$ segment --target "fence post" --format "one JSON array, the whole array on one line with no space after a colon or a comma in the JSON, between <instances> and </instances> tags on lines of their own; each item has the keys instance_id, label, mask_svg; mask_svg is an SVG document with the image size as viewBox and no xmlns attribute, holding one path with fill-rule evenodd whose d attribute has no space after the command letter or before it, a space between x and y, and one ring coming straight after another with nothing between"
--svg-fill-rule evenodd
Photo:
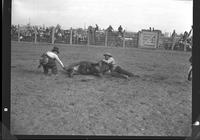
<instances>
[{"instance_id":1,"label":"fence post","mask_svg":"<svg viewBox=\"0 0 200 140\"><path fill-rule=\"evenodd\" d=\"M123 48L125 48L125 30L123 33Z\"/></svg>"},{"instance_id":2,"label":"fence post","mask_svg":"<svg viewBox=\"0 0 200 140\"><path fill-rule=\"evenodd\" d=\"M18 42L20 42L20 27L18 23Z\"/></svg>"},{"instance_id":3,"label":"fence post","mask_svg":"<svg viewBox=\"0 0 200 140\"><path fill-rule=\"evenodd\" d=\"M172 45L171 50L174 50L175 44L174 40L172 40Z\"/></svg>"},{"instance_id":4,"label":"fence post","mask_svg":"<svg viewBox=\"0 0 200 140\"><path fill-rule=\"evenodd\" d=\"M108 33L106 29L105 31L105 45L107 48L108 37Z\"/></svg>"},{"instance_id":5,"label":"fence post","mask_svg":"<svg viewBox=\"0 0 200 140\"><path fill-rule=\"evenodd\" d=\"M186 39L184 42L184 51L187 51L186 46Z\"/></svg>"},{"instance_id":6,"label":"fence post","mask_svg":"<svg viewBox=\"0 0 200 140\"><path fill-rule=\"evenodd\" d=\"M90 45L90 39L89 30L87 30L87 45Z\"/></svg>"},{"instance_id":7,"label":"fence post","mask_svg":"<svg viewBox=\"0 0 200 140\"><path fill-rule=\"evenodd\" d=\"M35 34L34 42L36 45L37 41L37 34L36 25L34 28L34 36Z\"/></svg>"},{"instance_id":8,"label":"fence post","mask_svg":"<svg viewBox=\"0 0 200 140\"><path fill-rule=\"evenodd\" d=\"M54 44L55 38L55 27L53 27L52 30L52 44Z\"/></svg>"},{"instance_id":9,"label":"fence post","mask_svg":"<svg viewBox=\"0 0 200 140\"><path fill-rule=\"evenodd\" d=\"M171 37L172 43L171 51L172 50L174 50L175 44L175 34L173 33Z\"/></svg>"},{"instance_id":10,"label":"fence post","mask_svg":"<svg viewBox=\"0 0 200 140\"><path fill-rule=\"evenodd\" d=\"M70 29L70 45L72 45L72 26Z\"/></svg>"}]
</instances>

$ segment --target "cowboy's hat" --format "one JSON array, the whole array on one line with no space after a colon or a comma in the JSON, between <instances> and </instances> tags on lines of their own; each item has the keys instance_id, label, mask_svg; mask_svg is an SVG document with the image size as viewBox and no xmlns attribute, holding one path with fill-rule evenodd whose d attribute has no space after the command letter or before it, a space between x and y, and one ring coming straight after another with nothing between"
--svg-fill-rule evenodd
<instances>
[{"instance_id":1,"label":"cowboy's hat","mask_svg":"<svg viewBox=\"0 0 200 140\"><path fill-rule=\"evenodd\" d=\"M105 55L103 56L108 56L112 57L112 54L111 54L107 52L103 54Z\"/></svg>"},{"instance_id":2,"label":"cowboy's hat","mask_svg":"<svg viewBox=\"0 0 200 140\"><path fill-rule=\"evenodd\" d=\"M58 47L54 47L52 50L52 52L56 52L59 53L59 48Z\"/></svg>"}]
</instances>

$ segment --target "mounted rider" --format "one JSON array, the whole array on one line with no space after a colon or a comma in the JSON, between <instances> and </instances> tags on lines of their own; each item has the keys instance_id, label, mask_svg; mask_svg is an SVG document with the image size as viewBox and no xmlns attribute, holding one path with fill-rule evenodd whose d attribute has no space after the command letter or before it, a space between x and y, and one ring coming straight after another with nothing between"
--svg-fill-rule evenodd
<instances>
[{"instance_id":1,"label":"mounted rider","mask_svg":"<svg viewBox=\"0 0 200 140\"><path fill-rule=\"evenodd\" d=\"M40 58L39 63L40 63L38 67L39 69L42 65L44 72L44 74L48 74L49 70L50 69L53 75L54 74L56 75L58 73L57 64L56 66L56 61L60 64L63 69L65 69L65 66L64 65L58 56L59 52L59 48L58 47L54 47L51 51L47 51L47 52L42 54L41 59Z\"/></svg>"},{"instance_id":2,"label":"mounted rider","mask_svg":"<svg viewBox=\"0 0 200 140\"><path fill-rule=\"evenodd\" d=\"M193 28L193 26L190 27L192 27L190 31L189 30L189 34L186 30L183 35L180 39L179 42L185 45L185 46L189 46L187 47L192 48L192 37L189 36L191 35Z\"/></svg>"}]
</instances>

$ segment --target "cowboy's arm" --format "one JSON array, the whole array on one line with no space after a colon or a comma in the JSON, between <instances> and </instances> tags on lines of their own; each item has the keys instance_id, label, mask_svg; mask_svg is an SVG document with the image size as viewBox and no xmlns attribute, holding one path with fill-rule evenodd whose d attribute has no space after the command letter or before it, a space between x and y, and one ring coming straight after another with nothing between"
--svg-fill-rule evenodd
<instances>
[{"instance_id":1,"label":"cowboy's arm","mask_svg":"<svg viewBox=\"0 0 200 140\"><path fill-rule=\"evenodd\" d=\"M102 59L102 61L108 64L109 64L109 61L105 59Z\"/></svg>"},{"instance_id":2,"label":"cowboy's arm","mask_svg":"<svg viewBox=\"0 0 200 140\"><path fill-rule=\"evenodd\" d=\"M113 63L113 59L107 59L109 60L103 59L102 61L108 64L112 64Z\"/></svg>"},{"instance_id":3,"label":"cowboy's arm","mask_svg":"<svg viewBox=\"0 0 200 140\"><path fill-rule=\"evenodd\" d=\"M115 64L115 60L112 58L111 58L107 60L104 59L103 61L109 65L109 68L112 72Z\"/></svg>"},{"instance_id":4,"label":"cowboy's arm","mask_svg":"<svg viewBox=\"0 0 200 140\"><path fill-rule=\"evenodd\" d=\"M55 55L55 58L61 66L63 69L64 67L64 65L57 55Z\"/></svg>"}]
</instances>

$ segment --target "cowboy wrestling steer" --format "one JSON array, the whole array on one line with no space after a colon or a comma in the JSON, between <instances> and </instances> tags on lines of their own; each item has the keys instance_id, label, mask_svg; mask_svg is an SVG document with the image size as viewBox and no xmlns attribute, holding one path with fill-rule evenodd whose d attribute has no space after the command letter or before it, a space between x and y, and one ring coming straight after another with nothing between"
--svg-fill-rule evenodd
<instances>
[{"instance_id":1,"label":"cowboy wrestling steer","mask_svg":"<svg viewBox=\"0 0 200 140\"><path fill-rule=\"evenodd\" d=\"M52 74L58 75L57 74L58 72L56 62L57 61L64 70L65 66L64 65L58 56L59 52L59 48L58 47L54 47L51 51L47 51L47 52L42 54L40 61L39 59L39 64L38 68L40 68L42 65L44 72L45 75L48 74L49 70L51 70Z\"/></svg>"}]
</instances>

